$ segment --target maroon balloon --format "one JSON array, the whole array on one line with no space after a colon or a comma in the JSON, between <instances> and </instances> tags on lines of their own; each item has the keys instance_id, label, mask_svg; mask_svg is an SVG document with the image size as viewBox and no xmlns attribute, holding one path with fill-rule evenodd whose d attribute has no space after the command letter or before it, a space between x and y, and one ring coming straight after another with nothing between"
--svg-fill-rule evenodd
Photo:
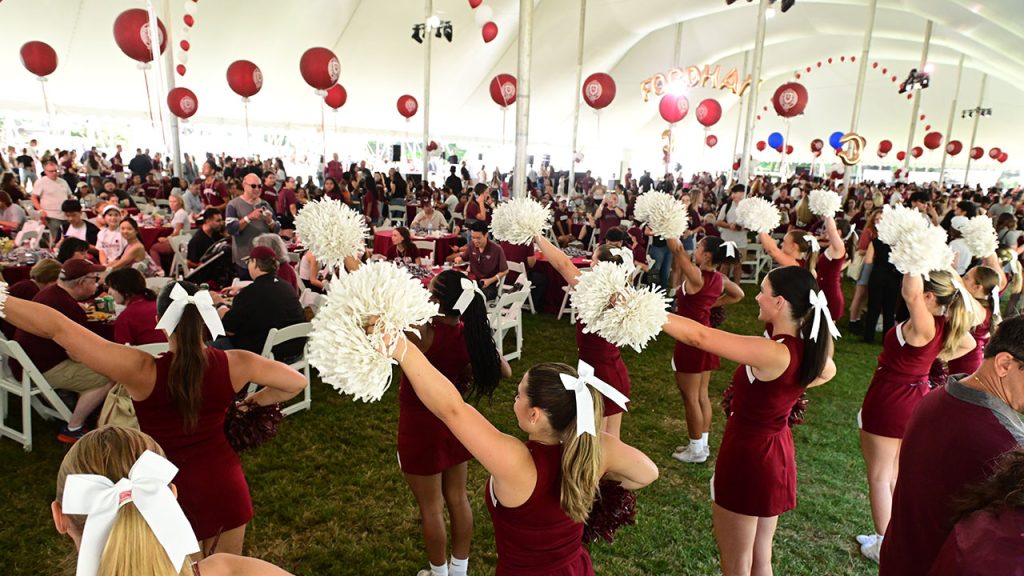
<instances>
[{"instance_id":1,"label":"maroon balloon","mask_svg":"<svg viewBox=\"0 0 1024 576\"><path fill-rule=\"evenodd\" d=\"M198 106L198 101L196 95L192 91L187 88L181 87L176 87L169 92L167 98L168 107L173 114L182 119L188 119L196 113Z\"/></svg>"},{"instance_id":2,"label":"maroon balloon","mask_svg":"<svg viewBox=\"0 0 1024 576\"><path fill-rule=\"evenodd\" d=\"M509 74L497 74L491 81L489 87L489 92L492 99L495 103L504 108L515 103L517 98L517 81L516 77Z\"/></svg>"},{"instance_id":3,"label":"maroon balloon","mask_svg":"<svg viewBox=\"0 0 1024 576\"><path fill-rule=\"evenodd\" d=\"M602 109L611 104L616 95L616 84L613 78L609 75L605 73L594 73L585 80L582 87L582 94L585 102L591 107L596 110Z\"/></svg>"},{"instance_id":4,"label":"maroon balloon","mask_svg":"<svg viewBox=\"0 0 1024 576\"><path fill-rule=\"evenodd\" d=\"M824 141L821 139L813 139L810 146L812 152L820 152L824 147Z\"/></svg>"},{"instance_id":5,"label":"maroon balloon","mask_svg":"<svg viewBox=\"0 0 1024 576\"><path fill-rule=\"evenodd\" d=\"M717 123L721 118L722 114L722 108L718 101L712 98L708 98L700 102L695 112L696 117L699 123L706 127L710 127Z\"/></svg>"},{"instance_id":6,"label":"maroon balloon","mask_svg":"<svg viewBox=\"0 0 1024 576\"><path fill-rule=\"evenodd\" d=\"M970 152L970 156L973 160L977 160L982 158L984 154L984 149L980 147L973 147Z\"/></svg>"},{"instance_id":7,"label":"maroon balloon","mask_svg":"<svg viewBox=\"0 0 1024 576\"><path fill-rule=\"evenodd\" d=\"M962 143L957 140L953 140L948 142L945 149L948 154L952 156L956 156L962 151L963 147Z\"/></svg>"},{"instance_id":8,"label":"maroon balloon","mask_svg":"<svg viewBox=\"0 0 1024 576\"><path fill-rule=\"evenodd\" d=\"M879 144L879 150L885 153L887 153L891 151L893 147L893 143L889 140L882 140Z\"/></svg>"},{"instance_id":9,"label":"maroon balloon","mask_svg":"<svg viewBox=\"0 0 1024 576\"><path fill-rule=\"evenodd\" d=\"M998 159L1002 153L1001 149L997 147L994 147L989 150L989 157L992 159Z\"/></svg>"},{"instance_id":10,"label":"maroon balloon","mask_svg":"<svg viewBox=\"0 0 1024 576\"><path fill-rule=\"evenodd\" d=\"M481 31L483 39L485 43L489 43L495 39L498 34L499 30L497 24L492 21L484 24Z\"/></svg>"},{"instance_id":11,"label":"maroon balloon","mask_svg":"<svg viewBox=\"0 0 1024 576\"><path fill-rule=\"evenodd\" d=\"M330 88L325 96L325 101L327 105L336 110L342 107L347 101L347 91L342 85L337 84Z\"/></svg>"},{"instance_id":12,"label":"maroon balloon","mask_svg":"<svg viewBox=\"0 0 1024 576\"><path fill-rule=\"evenodd\" d=\"M318 90L327 90L336 84L340 76L341 65L339 60L331 50L321 47L313 47L304 52L300 59L300 72L303 78L309 85Z\"/></svg>"},{"instance_id":13,"label":"maroon balloon","mask_svg":"<svg viewBox=\"0 0 1024 576\"><path fill-rule=\"evenodd\" d=\"M791 118L803 114L808 102L808 94L806 88L799 83L793 82L789 82L784 84L777 89L772 98L772 103L777 114L785 118Z\"/></svg>"},{"instance_id":14,"label":"maroon balloon","mask_svg":"<svg viewBox=\"0 0 1024 576\"><path fill-rule=\"evenodd\" d=\"M141 63L151 62L153 58L151 44L151 39L149 23L149 15L146 10L138 9L129 9L121 13L114 22L114 39L119 48L129 57ZM167 43L167 32L162 21L158 20L160 43L160 54L165 51Z\"/></svg>"},{"instance_id":15,"label":"maroon balloon","mask_svg":"<svg viewBox=\"0 0 1024 576\"><path fill-rule=\"evenodd\" d=\"M689 111L689 103L687 98L683 95L675 95L667 92L662 98L659 104L659 112L663 119L671 124L678 122L684 119Z\"/></svg>"},{"instance_id":16,"label":"maroon balloon","mask_svg":"<svg viewBox=\"0 0 1024 576\"><path fill-rule=\"evenodd\" d=\"M176 70L178 74L178 75L183 76L185 75L187 70L185 66L181 64L176 65Z\"/></svg>"},{"instance_id":17,"label":"maroon balloon","mask_svg":"<svg viewBox=\"0 0 1024 576\"><path fill-rule=\"evenodd\" d=\"M887 156L887 152L883 151L880 147L879 150L877 152L879 158L883 158Z\"/></svg>"},{"instance_id":18,"label":"maroon balloon","mask_svg":"<svg viewBox=\"0 0 1024 576\"><path fill-rule=\"evenodd\" d=\"M1008 159L1008 153L1004 152L1002 152L997 160L1001 163L1005 163Z\"/></svg>"},{"instance_id":19,"label":"maroon balloon","mask_svg":"<svg viewBox=\"0 0 1024 576\"><path fill-rule=\"evenodd\" d=\"M921 147L917 146L914 146L911 151L911 155L915 158L919 158L923 155L924 151Z\"/></svg>"},{"instance_id":20,"label":"maroon balloon","mask_svg":"<svg viewBox=\"0 0 1024 576\"><path fill-rule=\"evenodd\" d=\"M471 8L471 9L475 9L481 5L483 0L469 0L469 4Z\"/></svg>"},{"instance_id":21,"label":"maroon balloon","mask_svg":"<svg viewBox=\"0 0 1024 576\"><path fill-rule=\"evenodd\" d=\"M765 141L759 141L756 143L756 147L758 151L764 151L767 145Z\"/></svg>"},{"instance_id":22,"label":"maroon balloon","mask_svg":"<svg viewBox=\"0 0 1024 576\"><path fill-rule=\"evenodd\" d=\"M925 135L924 142L925 146L930 150L934 150L939 148L942 144L943 138L942 134L938 132L930 132Z\"/></svg>"},{"instance_id":23,"label":"maroon balloon","mask_svg":"<svg viewBox=\"0 0 1024 576\"><path fill-rule=\"evenodd\" d=\"M400 114L407 119L409 119L417 113L418 109L418 102L412 95L402 95L397 102L397 109Z\"/></svg>"},{"instance_id":24,"label":"maroon balloon","mask_svg":"<svg viewBox=\"0 0 1024 576\"><path fill-rule=\"evenodd\" d=\"M786 145L785 149L787 155L791 155L794 151L794 147L791 145Z\"/></svg>"},{"instance_id":25,"label":"maroon balloon","mask_svg":"<svg viewBox=\"0 0 1024 576\"><path fill-rule=\"evenodd\" d=\"M261 70L253 62L246 60L237 60L229 65L227 72L227 82L232 90L244 98L248 98L256 94L261 90L263 82L263 76Z\"/></svg>"},{"instance_id":26,"label":"maroon balloon","mask_svg":"<svg viewBox=\"0 0 1024 576\"><path fill-rule=\"evenodd\" d=\"M718 137L712 134L706 137L705 142L708 147L712 148L716 146L718 142Z\"/></svg>"},{"instance_id":27,"label":"maroon balloon","mask_svg":"<svg viewBox=\"0 0 1024 576\"><path fill-rule=\"evenodd\" d=\"M900 150L897 154L897 160L901 162L905 160L906 156L906 152Z\"/></svg>"},{"instance_id":28,"label":"maroon balloon","mask_svg":"<svg viewBox=\"0 0 1024 576\"><path fill-rule=\"evenodd\" d=\"M58 58L56 52L51 46L44 42L38 41L31 41L24 44L20 50L20 54L23 66L33 74L41 78L47 76L56 70L58 63Z\"/></svg>"}]
</instances>

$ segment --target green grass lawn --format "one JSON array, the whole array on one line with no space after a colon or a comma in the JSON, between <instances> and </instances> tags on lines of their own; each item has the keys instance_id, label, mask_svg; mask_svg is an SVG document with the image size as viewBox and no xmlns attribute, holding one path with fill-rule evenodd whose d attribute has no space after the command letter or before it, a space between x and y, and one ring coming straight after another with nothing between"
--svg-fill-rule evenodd
<instances>
[{"instance_id":1,"label":"green grass lawn","mask_svg":"<svg viewBox=\"0 0 1024 576\"><path fill-rule=\"evenodd\" d=\"M312 410L287 418L274 442L242 457L256 512L247 534L247 552L302 575L413 574L426 565L415 502L402 477L396 460L397 382L376 404L355 403L318 381L314 383ZM590 549L598 574L704 575L718 573L716 544L712 535L709 484L725 420L718 411L711 435L712 458L705 464L683 464L670 457L675 446L686 441L683 411L670 368L673 340L663 335L642 354L623 352L632 380L632 404L623 421L623 438L648 454L660 466L661 479L638 493L638 523L621 531L613 545L595 544ZM774 563L776 574L875 574L878 568L861 557L853 535L870 531L871 523L855 418L874 367L878 349L848 337L837 344L838 375L830 384L811 390L805 423L794 431L798 468L798 508L781 517L775 542ZM27 454L11 440L0 440L0 572L8 576L64 573L61 565L71 551L71 542L54 531L49 512L57 469L66 448L55 440L55 427L36 418L36 450ZM525 369L540 361L576 362L574 331L566 319L558 323L552 315L527 316L524 358L513 363L514 378L502 384L492 402L479 408L499 429L518 435L511 407L515 386ZM471 462L469 483L476 524L470 566L472 574L492 574L496 562L493 533L483 500L484 469ZM747 285L747 299L729 309L725 328L736 333L759 334L763 328L757 320L753 286ZM725 362L712 379L712 400L716 405L735 365ZM9 416L20 418L16 407Z\"/></svg>"}]
</instances>

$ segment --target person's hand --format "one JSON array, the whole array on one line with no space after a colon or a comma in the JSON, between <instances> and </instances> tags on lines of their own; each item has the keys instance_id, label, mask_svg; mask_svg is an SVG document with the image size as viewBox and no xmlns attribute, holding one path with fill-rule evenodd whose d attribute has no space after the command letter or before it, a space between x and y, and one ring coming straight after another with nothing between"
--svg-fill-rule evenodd
<instances>
[{"instance_id":1,"label":"person's hand","mask_svg":"<svg viewBox=\"0 0 1024 576\"><path fill-rule=\"evenodd\" d=\"M226 303L225 299L217 292L210 292L211 299L215 306Z\"/></svg>"},{"instance_id":2,"label":"person's hand","mask_svg":"<svg viewBox=\"0 0 1024 576\"><path fill-rule=\"evenodd\" d=\"M464 261L463 260L461 256L456 256L454 259L454 263L456 264L460 264Z\"/></svg>"},{"instance_id":3,"label":"person's hand","mask_svg":"<svg viewBox=\"0 0 1024 576\"><path fill-rule=\"evenodd\" d=\"M159 237L157 240L158 243L166 243L169 241L168 238L169 237Z\"/></svg>"},{"instance_id":4,"label":"person's hand","mask_svg":"<svg viewBox=\"0 0 1024 576\"><path fill-rule=\"evenodd\" d=\"M260 219L263 215L263 211L260 209L255 209L245 217L250 221Z\"/></svg>"},{"instance_id":5,"label":"person's hand","mask_svg":"<svg viewBox=\"0 0 1024 576\"><path fill-rule=\"evenodd\" d=\"M272 224L273 220L273 215L271 211L269 210L264 210L260 212L262 212L264 220L268 225Z\"/></svg>"}]
</instances>

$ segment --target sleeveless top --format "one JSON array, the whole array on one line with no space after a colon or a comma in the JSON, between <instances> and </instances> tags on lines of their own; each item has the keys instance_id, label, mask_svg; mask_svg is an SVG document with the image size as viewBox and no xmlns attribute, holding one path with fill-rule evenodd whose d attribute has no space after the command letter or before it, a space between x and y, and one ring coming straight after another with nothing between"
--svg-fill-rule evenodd
<instances>
[{"instance_id":1,"label":"sleeveless top","mask_svg":"<svg viewBox=\"0 0 1024 576\"><path fill-rule=\"evenodd\" d=\"M948 364L950 374L965 373L969 374L974 372L983 363L984 350L990 337L990 331L992 320L992 310L985 307L985 317L982 323L976 326L971 330L971 334L974 338L976 342L975 348L963 356L949 361Z\"/></svg>"},{"instance_id":2,"label":"sleeveless top","mask_svg":"<svg viewBox=\"0 0 1024 576\"><path fill-rule=\"evenodd\" d=\"M576 340L580 358L593 365L594 362L609 363L614 363L620 360L620 351L616 346L595 333L585 333L581 322L576 322Z\"/></svg>"},{"instance_id":3,"label":"sleeveless top","mask_svg":"<svg viewBox=\"0 0 1024 576\"><path fill-rule=\"evenodd\" d=\"M744 365L737 366L732 378L734 393L731 406L732 412L727 421L727 426L752 427L768 433L776 433L788 428L788 419L792 408L807 389L800 382L800 371L804 350L804 341L800 338L788 335L773 335L772 339L785 345L790 355L789 364L784 372L772 381L762 381L756 378L750 366Z\"/></svg>"},{"instance_id":4,"label":"sleeveless top","mask_svg":"<svg viewBox=\"0 0 1024 576\"><path fill-rule=\"evenodd\" d=\"M927 382L932 363L942 348L945 332L946 316L934 316L935 334L931 341L920 347L908 345L903 335L903 328L905 322L892 327L885 336L883 343L883 348L878 358L878 368L875 376L882 377L895 378L907 384Z\"/></svg>"},{"instance_id":5,"label":"sleeveless top","mask_svg":"<svg viewBox=\"0 0 1024 576\"><path fill-rule=\"evenodd\" d=\"M462 393L466 391L465 370L470 364L469 352L466 347L463 334L464 326L461 320L457 325L448 324L436 318L431 323L434 333L430 348L426 351L425 356L431 364L455 386ZM404 409L409 408L418 409L429 412L418 397L408 378L403 374L400 382L399 399L400 406Z\"/></svg>"},{"instance_id":6,"label":"sleeveless top","mask_svg":"<svg viewBox=\"0 0 1024 576\"><path fill-rule=\"evenodd\" d=\"M845 256L834 260L829 257L826 248L819 256L816 266L816 278L820 290L824 292L829 308L830 315L835 322L843 315L845 304L841 286L841 275L843 266L845 262Z\"/></svg>"},{"instance_id":7,"label":"sleeveless top","mask_svg":"<svg viewBox=\"0 0 1024 576\"><path fill-rule=\"evenodd\" d=\"M703 278L703 287L695 294L685 294L685 282L679 291L677 299L677 313L681 316L694 320L706 326L710 325L710 311L714 303L723 292L724 284L723 276L716 271L700 270Z\"/></svg>"}]
</instances>

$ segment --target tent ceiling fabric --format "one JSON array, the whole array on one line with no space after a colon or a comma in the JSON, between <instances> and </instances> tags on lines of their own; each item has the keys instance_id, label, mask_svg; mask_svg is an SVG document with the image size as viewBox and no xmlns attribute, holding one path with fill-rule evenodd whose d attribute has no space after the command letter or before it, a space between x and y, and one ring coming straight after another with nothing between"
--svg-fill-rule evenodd
<instances>
[{"instance_id":1,"label":"tent ceiling fabric","mask_svg":"<svg viewBox=\"0 0 1024 576\"><path fill-rule=\"evenodd\" d=\"M422 100L423 47L411 40L412 25L423 20L422 0L306 0L299 2L248 0L243 3L199 1L186 76L175 81L197 92L200 110L193 121L241 123L243 105L224 80L228 64L237 59L253 60L264 72L264 88L248 103L251 124L319 126L320 100L299 76L298 59L305 49L318 45L332 48L342 61L341 81L350 97L337 116L338 125L354 131L374 131L418 137L421 116L407 124L395 111L395 100L405 92ZM1024 125L1024 12L1023 0L880 0L870 60L903 79L919 61L926 19L935 21L929 62L934 66L932 86L923 92L922 109L935 130L945 132L960 54L967 56L953 136L968 143L971 120L960 120L959 109L975 107L982 73L990 74L985 103L995 114L981 121L978 145L1003 147L1017 166L1024 158L1024 145L1018 136ZM600 145L642 154L661 150L660 133L666 127L657 112L657 98L642 103L639 86L643 79L678 64L743 68L744 52L753 46L757 2L728 5L722 0L589 0L584 73L609 72L618 84L618 97L600 116ZM45 40L57 50L61 64L46 84L50 100L58 113L147 114L142 72L116 48L111 30L118 12L146 6L140 0L3 0L0 16L9 26L0 41L7 71L0 109L41 111L40 87L18 61L19 46L30 40ZM758 106L768 105L773 90L809 65L815 70L801 79L811 94L806 115L791 121L789 138L800 154L808 155L808 141L849 127L858 65L838 62L840 56L860 56L869 0L797 0L795 8L768 21L763 90ZM487 84L496 73L516 74L517 1L487 0L501 31L494 42L484 45L467 0L434 0L435 12L454 23L455 42L434 42L431 125L438 139L501 140L503 113L488 97ZM568 146L572 122L578 1L572 0L535 0L535 13L531 143ZM869 67L860 132L868 138L872 158L876 141L891 138L897 151L905 148L911 105L891 81ZM703 149L703 129L691 115L680 124L678 140L686 153L699 153L716 162L730 163L738 109L736 96L705 88L690 89L691 108L704 98L718 97L726 113L712 130L721 142L714 150ZM585 105L581 117L581 149L598 146L598 119ZM755 139L787 128L782 119L769 111L757 125ZM169 0L172 17L166 24L177 47L184 0ZM514 133L514 108L508 108L506 133ZM835 63L818 69L815 62L835 58Z\"/></svg>"}]
</instances>

